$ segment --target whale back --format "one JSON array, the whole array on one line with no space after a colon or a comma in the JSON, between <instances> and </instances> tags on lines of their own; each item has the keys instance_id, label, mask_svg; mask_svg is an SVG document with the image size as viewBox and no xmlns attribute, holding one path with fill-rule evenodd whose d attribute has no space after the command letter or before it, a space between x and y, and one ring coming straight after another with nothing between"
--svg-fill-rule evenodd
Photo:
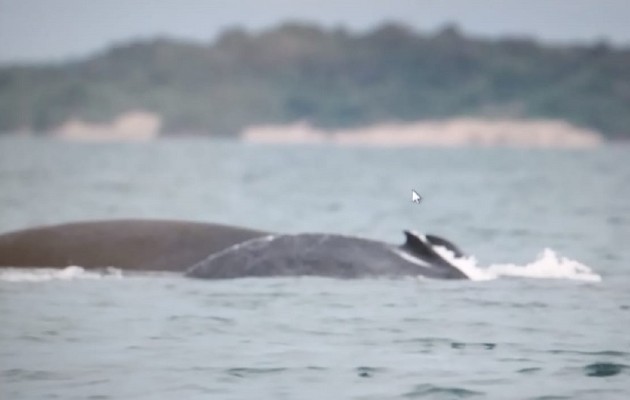
<instances>
[{"instance_id":1,"label":"whale back","mask_svg":"<svg viewBox=\"0 0 630 400\"><path fill-rule=\"evenodd\" d=\"M194 263L204 259L209 255L239 243L269 234L261 231L218 224L173 220L147 220L130 219L126 220L85 221L56 225L36 227L0 234L0 266L17 267L57 267L61 268L71 265L78 265L85 268L100 268L110 266L133 270L157 270L182 271Z\"/></svg>"},{"instance_id":2,"label":"whale back","mask_svg":"<svg viewBox=\"0 0 630 400\"><path fill-rule=\"evenodd\" d=\"M188 269L187 276L208 279L224 279L244 277L283 276L324 276L340 278L355 278L373 276L421 276L445 279L466 279L465 275L438 255L424 237L409 232L407 245L400 247L377 241L347 236L323 234L271 235L244 242L212 255Z\"/></svg>"},{"instance_id":3,"label":"whale back","mask_svg":"<svg viewBox=\"0 0 630 400\"><path fill-rule=\"evenodd\" d=\"M396 276L417 274L418 266L402 261L385 243L358 238L337 235L308 233L304 234L269 236L247 241L215 254L191 267L187 272L187 276L209 279L220 279L246 277L285 276L324 276L340 278L356 278L366 276L376 276L391 275Z\"/></svg>"}]
</instances>

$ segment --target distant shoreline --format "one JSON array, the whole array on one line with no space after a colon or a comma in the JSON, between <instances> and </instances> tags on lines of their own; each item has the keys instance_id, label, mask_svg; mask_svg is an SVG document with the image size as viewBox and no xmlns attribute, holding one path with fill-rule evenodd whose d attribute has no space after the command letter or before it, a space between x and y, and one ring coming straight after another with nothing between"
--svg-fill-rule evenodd
<instances>
[{"instance_id":1,"label":"distant shoreline","mask_svg":"<svg viewBox=\"0 0 630 400\"><path fill-rule=\"evenodd\" d=\"M204 43L164 37L123 41L85 58L57 63L0 67L0 129L4 131L44 132L63 131L61 135L109 141L112 128L122 140L135 135L140 141L163 135L201 135L234 137L261 124L292 124L306 120L316 128L335 129L324 136L328 143L351 142L358 145L404 142L410 145L450 145L452 141L475 145L522 145L525 140L511 136L466 134L468 139L400 139L384 141L376 137L338 136L336 128L372 125L407 125L419 120L457 117L561 120L597 131L610 140L630 138L630 101L627 84L630 80L630 48L619 48L603 43L550 45L533 39L509 37L492 39L469 36L451 24L431 32L416 30L396 21L384 22L366 31L348 31L296 19L251 32L234 27L226 30L212 42ZM136 118L128 114L142 110L158 119ZM552 145L542 138L532 141L538 146ZM563 137L559 142L574 141Z\"/></svg>"},{"instance_id":2,"label":"distant shoreline","mask_svg":"<svg viewBox=\"0 0 630 400\"><path fill-rule=\"evenodd\" d=\"M566 121L549 119L499 119L464 117L457 117L443 120L425 120L413 122L384 122L362 127L328 130L317 128L305 121L282 125L256 125L246 128L237 136L229 138L246 143L290 145L317 145L383 147L494 147L537 148L591 148L599 146L608 141L601 133L590 129L575 126ZM94 124L75 119L66 122L47 136L63 140L87 142L106 142L110 141L131 142L144 142L157 139L200 138L215 138L224 137L207 133L185 134L181 132L160 133L161 119L159 115L141 110L135 110L121 115L109 123ZM27 131L19 135L30 135Z\"/></svg>"},{"instance_id":3,"label":"distant shoreline","mask_svg":"<svg viewBox=\"0 0 630 400\"><path fill-rule=\"evenodd\" d=\"M251 143L298 144L323 144L384 147L405 147L409 146L428 147L529 147L556 148L590 148L599 146L605 142L604 136L596 131L575 126L565 121L559 120L525 119L526 120L467 118L460 117L451 119L421 121L409 123L383 123L365 127L334 130L321 130L303 122L287 125L252 126L244 130L241 135L241 140Z\"/></svg>"}]
</instances>

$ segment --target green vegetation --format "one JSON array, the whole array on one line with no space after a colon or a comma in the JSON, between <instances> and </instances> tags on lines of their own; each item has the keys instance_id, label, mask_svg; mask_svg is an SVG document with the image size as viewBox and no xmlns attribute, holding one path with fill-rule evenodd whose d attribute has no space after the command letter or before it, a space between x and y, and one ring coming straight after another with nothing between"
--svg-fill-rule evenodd
<instances>
[{"instance_id":1,"label":"green vegetation","mask_svg":"<svg viewBox=\"0 0 630 400\"><path fill-rule=\"evenodd\" d=\"M433 35L420 34L400 25L389 24L364 34L353 34L341 29L327 31L311 25L288 24L256 35L237 29L226 32L212 45L161 39L119 45L85 60L50 66L14 66L0 68L0 132L24 129L46 132L72 117L95 122L108 121L123 112L135 109L154 111L163 117L165 134L192 133L232 135L249 125L307 120L319 127L359 126L386 120L411 121L426 118L441 118L459 115L562 118L578 125L594 128L616 138L630 137L630 49L616 49L604 44L578 46L548 47L526 39L483 40L464 37L454 26Z\"/></svg>"}]
</instances>

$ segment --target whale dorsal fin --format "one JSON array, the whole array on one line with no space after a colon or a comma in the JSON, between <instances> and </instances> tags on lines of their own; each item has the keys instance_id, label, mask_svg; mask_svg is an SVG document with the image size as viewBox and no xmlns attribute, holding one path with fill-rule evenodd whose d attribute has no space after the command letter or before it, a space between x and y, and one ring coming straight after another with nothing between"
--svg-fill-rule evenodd
<instances>
[{"instance_id":1,"label":"whale dorsal fin","mask_svg":"<svg viewBox=\"0 0 630 400\"><path fill-rule=\"evenodd\" d=\"M431 235L427 234L426 238L429 243L434 246L440 246L445 248L452 252L455 256L459 258L464 257L464 253L455 245L451 242L445 239L438 236Z\"/></svg>"},{"instance_id":2,"label":"whale dorsal fin","mask_svg":"<svg viewBox=\"0 0 630 400\"><path fill-rule=\"evenodd\" d=\"M424 239L422 235L421 235L416 232L408 230L404 230L405 238L406 240L404 246L412 248L418 246L426 246L426 239Z\"/></svg>"},{"instance_id":3,"label":"whale dorsal fin","mask_svg":"<svg viewBox=\"0 0 630 400\"><path fill-rule=\"evenodd\" d=\"M402 250L416 257L429 264L434 268L442 269L445 277L452 278L467 278L467 275L465 274L435 251L434 246L441 246L446 247L453 252L461 254L461 251L451 243L439 237L429 235L425 236L412 231L405 230L406 242L399 248Z\"/></svg>"},{"instance_id":4,"label":"whale dorsal fin","mask_svg":"<svg viewBox=\"0 0 630 400\"><path fill-rule=\"evenodd\" d=\"M433 258L437 256L430 244L424 236L412 231L404 230L404 232L406 239L405 243L401 247L409 252L429 259Z\"/></svg>"}]
</instances>

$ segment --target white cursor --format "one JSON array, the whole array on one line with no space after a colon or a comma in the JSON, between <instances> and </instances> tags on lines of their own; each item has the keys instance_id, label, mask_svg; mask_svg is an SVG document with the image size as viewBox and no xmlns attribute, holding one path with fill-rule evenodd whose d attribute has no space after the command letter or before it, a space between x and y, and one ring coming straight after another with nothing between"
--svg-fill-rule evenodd
<instances>
[{"instance_id":1,"label":"white cursor","mask_svg":"<svg viewBox=\"0 0 630 400\"><path fill-rule=\"evenodd\" d=\"M416 191L412 189L412 202L419 204L422 200L422 198Z\"/></svg>"}]
</instances>

